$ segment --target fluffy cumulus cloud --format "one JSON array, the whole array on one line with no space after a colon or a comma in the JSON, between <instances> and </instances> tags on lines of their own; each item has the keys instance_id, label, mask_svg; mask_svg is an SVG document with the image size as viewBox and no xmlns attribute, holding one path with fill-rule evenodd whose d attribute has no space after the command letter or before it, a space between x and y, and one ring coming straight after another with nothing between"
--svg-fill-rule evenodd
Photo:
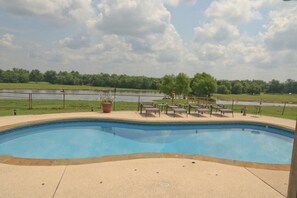
<instances>
[{"instance_id":1,"label":"fluffy cumulus cloud","mask_svg":"<svg viewBox=\"0 0 297 198\"><path fill-rule=\"evenodd\" d=\"M124 35L128 36L137 37L141 37L146 36L152 34L162 34L165 30L170 21L170 14L163 5L163 4L158 1L149 1L133 0L125 1L117 0L111 1L107 0L103 0L98 6L100 11L96 27L105 33L110 34Z\"/></svg>"},{"instance_id":2,"label":"fluffy cumulus cloud","mask_svg":"<svg viewBox=\"0 0 297 198\"><path fill-rule=\"evenodd\" d=\"M297 6L275 11L271 11L270 14L271 21L265 26L267 30L263 35L265 42L265 43L269 49L274 50L297 50L297 14L296 16L297 10Z\"/></svg>"},{"instance_id":3,"label":"fluffy cumulus cloud","mask_svg":"<svg viewBox=\"0 0 297 198\"><path fill-rule=\"evenodd\" d=\"M17 15L26 16L37 17L41 17L53 24L58 25L62 25L68 22L77 21L88 24L92 22L92 17L96 14L92 6L92 0L45 0L41 1L37 0L9 0L11 1L4 0L0 0L0 5L1 9L13 14Z\"/></svg>"},{"instance_id":4,"label":"fluffy cumulus cloud","mask_svg":"<svg viewBox=\"0 0 297 198\"><path fill-rule=\"evenodd\" d=\"M185 4L192 5L196 4L197 0L164 0L164 3L171 6L178 6L180 4Z\"/></svg>"},{"instance_id":5,"label":"fluffy cumulus cloud","mask_svg":"<svg viewBox=\"0 0 297 198\"><path fill-rule=\"evenodd\" d=\"M184 72L192 76L197 72L207 72L218 78L237 79L251 78L269 80L273 78L284 80L288 78L294 78L292 74L297 73L296 65L297 59L297 27L297 8L296 1L291 3L277 0L211 0L203 13L203 18L193 18L199 25L192 27L194 37L191 42L185 43L181 34L177 31L171 18L171 14L167 8L174 6L173 11L183 4L183 10L190 6L200 5L198 0L124 0L102 0L98 1L86 0L46 0L42 1L34 0L0 0L0 9L3 14L18 16L22 16L22 20L30 20L38 18L46 29L40 33L38 28L32 30L32 32L36 30L39 38L42 34L50 36L44 36L42 42L32 36L23 37L17 32L0 30L0 56L2 65L38 65L44 70L48 69L61 70L61 64L66 68L62 70L77 70L84 73L95 73L99 72L122 73L137 75L160 76L171 73Z\"/></svg>"},{"instance_id":6,"label":"fluffy cumulus cloud","mask_svg":"<svg viewBox=\"0 0 297 198\"><path fill-rule=\"evenodd\" d=\"M277 2L273 0L253 1L255 0L218 0L212 2L205 12L206 20L204 23L194 29L196 37L192 47L194 52L202 64L209 64L208 71L221 78L237 79L241 76L247 76L260 79L268 80L272 78L294 78L288 71L297 73L296 66L293 65L297 58L297 24L296 22L297 4L287 4L284 2ZM262 30L257 33L247 34L247 30L242 28L243 25L252 24L256 21L262 21ZM270 10L268 15L260 10L264 8Z\"/></svg>"},{"instance_id":7,"label":"fluffy cumulus cloud","mask_svg":"<svg viewBox=\"0 0 297 198\"><path fill-rule=\"evenodd\" d=\"M58 42L61 46L73 49L78 49L88 47L90 44L89 38L86 36L81 35L77 35L73 37L66 37L63 39L59 40L59 42Z\"/></svg>"},{"instance_id":8,"label":"fluffy cumulus cloud","mask_svg":"<svg viewBox=\"0 0 297 198\"><path fill-rule=\"evenodd\" d=\"M196 40L195 41L200 43L209 42L217 42L217 43L235 39L239 37L240 33L237 27L229 23L227 23L223 20L215 19L209 23L205 23L205 24L199 27L196 27L194 30L196 36Z\"/></svg>"},{"instance_id":9,"label":"fluffy cumulus cloud","mask_svg":"<svg viewBox=\"0 0 297 198\"><path fill-rule=\"evenodd\" d=\"M222 18L230 22L249 22L252 20L259 19L263 18L259 10L260 7L266 5L275 4L276 0L226 0L216 0L218 1L213 1L207 9L205 13L207 17L216 18Z\"/></svg>"},{"instance_id":10,"label":"fluffy cumulus cloud","mask_svg":"<svg viewBox=\"0 0 297 198\"><path fill-rule=\"evenodd\" d=\"M7 33L3 35L0 39L0 46L7 48L12 48L13 46L13 41L14 35Z\"/></svg>"}]
</instances>

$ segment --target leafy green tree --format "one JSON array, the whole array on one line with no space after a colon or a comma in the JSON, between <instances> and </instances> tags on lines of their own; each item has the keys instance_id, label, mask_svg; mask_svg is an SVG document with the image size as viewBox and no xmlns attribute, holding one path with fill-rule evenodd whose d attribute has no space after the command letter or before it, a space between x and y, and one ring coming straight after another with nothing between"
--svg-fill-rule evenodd
<instances>
[{"instance_id":1,"label":"leafy green tree","mask_svg":"<svg viewBox=\"0 0 297 198\"><path fill-rule=\"evenodd\" d=\"M231 92L232 86L230 81L226 80L219 80L217 81L218 89L217 87L217 92L221 94L230 94Z\"/></svg>"},{"instance_id":2,"label":"leafy green tree","mask_svg":"<svg viewBox=\"0 0 297 198\"><path fill-rule=\"evenodd\" d=\"M288 79L284 84L284 88L286 93L291 93L296 94L297 92L297 81L291 80L293 79Z\"/></svg>"},{"instance_id":3,"label":"leafy green tree","mask_svg":"<svg viewBox=\"0 0 297 198\"><path fill-rule=\"evenodd\" d=\"M231 93L229 89L228 89L226 85L218 85L217 89L217 93L222 94L230 94Z\"/></svg>"},{"instance_id":4,"label":"leafy green tree","mask_svg":"<svg viewBox=\"0 0 297 198\"><path fill-rule=\"evenodd\" d=\"M14 82L25 83L29 81L29 71L24 69L18 68L13 68L12 73L10 73L10 77L14 79L11 79L13 83Z\"/></svg>"},{"instance_id":5,"label":"leafy green tree","mask_svg":"<svg viewBox=\"0 0 297 198\"><path fill-rule=\"evenodd\" d=\"M255 94L260 94L261 93L261 89L260 85L256 84L255 82L251 82L248 86L247 89L247 93L250 94L254 95Z\"/></svg>"},{"instance_id":6,"label":"leafy green tree","mask_svg":"<svg viewBox=\"0 0 297 198\"><path fill-rule=\"evenodd\" d=\"M44 80L43 75L38 69L35 69L31 71L29 75L29 80L35 82L40 82Z\"/></svg>"},{"instance_id":7,"label":"leafy green tree","mask_svg":"<svg viewBox=\"0 0 297 198\"><path fill-rule=\"evenodd\" d=\"M277 80L274 79L268 83L268 87L267 92L270 93L283 93L284 91L284 85L282 84Z\"/></svg>"},{"instance_id":8,"label":"leafy green tree","mask_svg":"<svg viewBox=\"0 0 297 198\"><path fill-rule=\"evenodd\" d=\"M206 73L202 73L202 74L197 73L194 77L191 82L191 86L193 94L199 96L210 96L211 94L216 92L217 87L217 83L214 77Z\"/></svg>"},{"instance_id":9,"label":"leafy green tree","mask_svg":"<svg viewBox=\"0 0 297 198\"><path fill-rule=\"evenodd\" d=\"M4 82L3 81L3 74L4 72L1 68L0 71L0 83Z\"/></svg>"},{"instance_id":10,"label":"leafy green tree","mask_svg":"<svg viewBox=\"0 0 297 198\"><path fill-rule=\"evenodd\" d=\"M175 81L175 87L176 87L175 91L177 95L183 95L184 99L185 97L185 96L189 94L191 90L190 85L190 81L189 77L185 74L184 73L180 73L176 76Z\"/></svg>"},{"instance_id":11,"label":"leafy green tree","mask_svg":"<svg viewBox=\"0 0 297 198\"><path fill-rule=\"evenodd\" d=\"M236 81L232 87L232 92L230 93L235 94L241 94L242 92L243 87L241 83L241 82L238 81L237 83Z\"/></svg>"},{"instance_id":12,"label":"leafy green tree","mask_svg":"<svg viewBox=\"0 0 297 198\"><path fill-rule=\"evenodd\" d=\"M56 83L57 79L57 75L56 71L50 70L51 71L46 71L44 74L44 81L47 82L51 83L52 84Z\"/></svg>"},{"instance_id":13,"label":"leafy green tree","mask_svg":"<svg viewBox=\"0 0 297 198\"><path fill-rule=\"evenodd\" d=\"M174 75L166 75L161 79L161 83L159 85L159 90L163 93L168 94L166 95L171 95L173 91L174 93L176 89L176 80Z\"/></svg>"}]
</instances>

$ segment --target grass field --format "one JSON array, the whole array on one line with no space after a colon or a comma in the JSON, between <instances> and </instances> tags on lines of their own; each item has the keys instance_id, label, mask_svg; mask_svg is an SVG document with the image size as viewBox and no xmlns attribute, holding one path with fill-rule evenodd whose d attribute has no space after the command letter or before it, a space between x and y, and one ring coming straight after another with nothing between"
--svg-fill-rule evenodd
<instances>
[{"instance_id":1,"label":"grass field","mask_svg":"<svg viewBox=\"0 0 297 198\"><path fill-rule=\"evenodd\" d=\"M102 111L99 101L94 101L72 100L67 100L65 103L65 109L63 109L63 105L62 100L33 100L32 105L33 109L28 109L29 105L28 104L28 100L12 100L0 99L0 116L13 115L15 109L17 114L17 115L38 114L60 113L73 112L87 112L96 111ZM138 102L116 102L114 107L116 111L125 110L131 110L136 111L138 107Z\"/></svg>"},{"instance_id":2,"label":"grass field","mask_svg":"<svg viewBox=\"0 0 297 198\"><path fill-rule=\"evenodd\" d=\"M262 93L259 95L240 94L227 94L229 95L221 94L214 94L213 97L216 98L223 100L233 100L231 99L242 101L260 101L260 100L268 102L288 102L297 104L297 94L290 94L292 95L286 94L266 94Z\"/></svg>"},{"instance_id":3,"label":"grass field","mask_svg":"<svg viewBox=\"0 0 297 198\"><path fill-rule=\"evenodd\" d=\"M32 82L33 83L0 83L0 91L1 89L10 90L64 90L88 90L105 91L109 91L109 90L113 91L115 89L112 87L100 87L81 85L64 85L52 84L44 82L40 82L36 83ZM157 92L157 90L141 89L120 88L119 88L117 88L117 91L137 92Z\"/></svg>"},{"instance_id":4,"label":"grass field","mask_svg":"<svg viewBox=\"0 0 297 198\"><path fill-rule=\"evenodd\" d=\"M75 112L91 112L92 110L98 112L102 112L101 107L99 101L68 100L65 103L65 109L63 109L63 105L62 100L33 100L32 105L33 109L28 110L28 100L14 100L0 99L0 116L14 115L14 108L16 111L17 115L38 114L58 113ZM297 113L297 107L286 107L285 110L284 115L282 115L283 107L281 106L275 106L267 107L263 106L261 111L261 115L277 117L295 120ZM138 102L116 102L114 107L116 111L126 110L133 111L137 111L138 106ZM255 114L256 112L254 106L248 106L248 114ZM242 105L234 105L234 112L240 112L242 108ZM155 102L159 103L166 103L170 104L172 100L161 100ZM174 103L187 103L187 100L175 100ZM230 108L231 108L231 105L226 105Z\"/></svg>"},{"instance_id":5,"label":"grass field","mask_svg":"<svg viewBox=\"0 0 297 198\"><path fill-rule=\"evenodd\" d=\"M9 115L13 115L15 108L17 115L34 114L59 113L66 112L87 112L92 110L95 111L102 111L98 101L69 100L66 100L65 107L64 109L62 100L40 100L34 99L32 105L34 109L28 109L28 99L13 100L7 99L0 99L0 116ZM226 100L254 101L279 102L284 102L297 103L297 94L271 94L249 95L245 94L235 95L229 94L231 95L214 94L214 98ZM70 90L113 90L113 88L100 87L84 86L60 85L55 85L47 83L0 83L0 89L35 89L52 90L56 89L61 90L61 89ZM296 119L297 111L297 107L286 107L284 114L282 116L283 106L274 106L266 107L262 107L261 115L265 115L290 119ZM138 106L138 102L115 102L115 110L131 110L136 111ZM116 90L122 91L141 92L146 91L155 92L156 90L121 89L119 89ZM241 112L242 105L234 105L234 112ZM254 106L248 106L248 113L254 113L255 111ZM159 100L158 103L171 103L171 100ZM175 100L174 103L187 103L187 100Z\"/></svg>"}]
</instances>

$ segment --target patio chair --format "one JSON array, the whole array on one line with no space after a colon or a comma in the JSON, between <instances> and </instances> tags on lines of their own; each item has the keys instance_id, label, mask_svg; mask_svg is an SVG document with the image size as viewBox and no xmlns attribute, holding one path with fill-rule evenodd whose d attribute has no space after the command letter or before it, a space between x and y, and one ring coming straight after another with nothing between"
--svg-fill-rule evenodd
<instances>
[{"instance_id":1,"label":"patio chair","mask_svg":"<svg viewBox=\"0 0 297 198\"><path fill-rule=\"evenodd\" d=\"M146 112L146 118L149 112L150 113L156 113L154 114L159 113L159 118L160 116L160 109L155 107L146 107L148 108L144 108Z\"/></svg>"},{"instance_id":2,"label":"patio chair","mask_svg":"<svg viewBox=\"0 0 297 198\"><path fill-rule=\"evenodd\" d=\"M195 109L196 112L197 110L198 116L198 118L200 114L209 113L209 114L211 118L211 113L210 109L205 107L201 105L197 105L191 104L189 106L189 115L191 112L190 113L191 109Z\"/></svg>"},{"instance_id":3,"label":"patio chair","mask_svg":"<svg viewBox=\"0 0 297 198\"><path fill-rule=\"evenodd\" d=\"M168 114L168 109L171 109L173 112L175 118L176 113L183 114L181 113L186 113L187 117L188 115L187 110L181 107L183 105L167 105L166 108L165 113Z\"/></svg>"},{"instance_id":4,"label":"patio chair","mask_svg":"<svg viewBox=\"0 0 297 198\"><path fill-rule=\"evenodd\" d=\"M142 114L142 110L146 108L154 108L156 107L152 104L140 104L140 114Z\"/></svg>"},{"instance_id":5,"label":"patio chair","mask_svg":"<svg viewBox=\"0 0 297 198\"><path fill-rule=\"evenodd\" d=\"M224 106L216 105L211 105L211 113L212 115L212 110L215 109L215 110L220 112L221 113L221 117L224 117L222 116L226 113L232 113L232 117L234 117L234 113L232 109L226 108Z\"/></svg>"}]
</instances>

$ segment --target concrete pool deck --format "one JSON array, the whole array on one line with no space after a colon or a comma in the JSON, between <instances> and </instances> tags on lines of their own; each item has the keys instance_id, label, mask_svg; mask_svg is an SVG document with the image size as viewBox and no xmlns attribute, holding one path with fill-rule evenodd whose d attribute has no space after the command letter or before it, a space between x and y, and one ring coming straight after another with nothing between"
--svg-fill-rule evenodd
<instances>
[{"instance_id":1,"label":"concrete pool deck","mask_svg":"<svg viewBox=\"0 0 297 198\"><path fill-rule=\"evenodd\" d=\"M194 159L162 158L150 158L148 159L135 159L76 165L42 166L23 166L0 163L0 197L120 197L270 197L285 197L287 192L289 171L285 171L249 168L242 166L233 166L225 164ZM295 120L290 120L261 116L234 114L234 118L228 113L225 117L215 116L196 117L198 115L190 115L187 117L183 115L175 117L161 113L161 117L153 115L147 117L136 112L129 111L115 112L107 114L93 112L87 113L72 113L18 116L10 116L0 117L0 130L28 124L54 120L83 118L106 119L113 119L148 122L205 122L228 121L241 121L258 122L276 125L294 130L295 124ZM2 162L6 161L2 157Z\"/></svg>"}]
</instances>

